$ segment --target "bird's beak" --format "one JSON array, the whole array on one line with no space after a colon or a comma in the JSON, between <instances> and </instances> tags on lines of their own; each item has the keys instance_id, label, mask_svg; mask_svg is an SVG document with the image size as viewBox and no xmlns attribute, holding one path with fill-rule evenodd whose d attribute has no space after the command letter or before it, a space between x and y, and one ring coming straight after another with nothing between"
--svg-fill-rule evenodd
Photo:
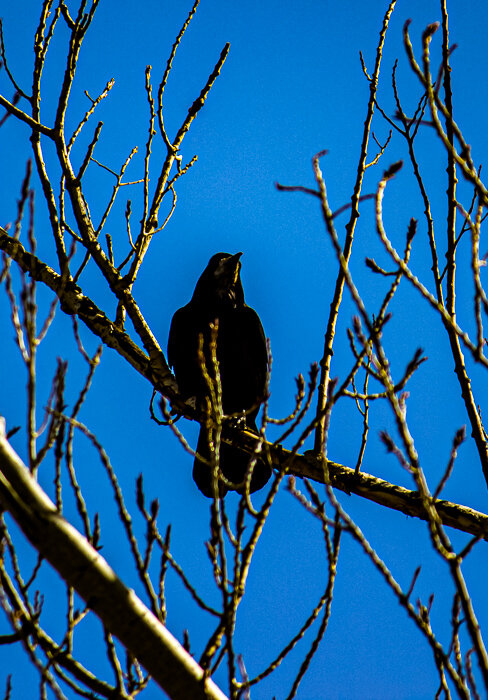
<instances>
[{"instance_id":1,"label":"bird's beak","mask_svg":"<svg viewBox=\"0 0 488 700\"><path fill-rule=\"evenodd\" d=\"M239 276L241 266L240 259L243 253L239 252L229 257L225 262L225 266L227 270L231 273L231 278L234 284L236 283Z\"/></svg>"}]
</instances>

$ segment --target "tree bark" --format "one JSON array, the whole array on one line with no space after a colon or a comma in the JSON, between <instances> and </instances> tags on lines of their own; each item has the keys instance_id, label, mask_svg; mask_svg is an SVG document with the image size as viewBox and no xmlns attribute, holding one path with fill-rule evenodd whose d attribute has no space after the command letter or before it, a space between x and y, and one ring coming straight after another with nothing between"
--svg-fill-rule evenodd
<instances>
[{"instance_id":1,"label":"tree bark","mask_svg":"<svg viewBox=\"0 0 488 700\"><path fill-rule=\"evenodd\" d=\"M225 696L210 678L204 678L204 671L136 595L133 590L127 588L100 554L89 543L56 509L53 503L32 476L5 438L4 421L0 417L0 504L10 513L31 543L62 577L79 594L112 634L133 654L165 692L174 700L202 699L227 700Z\"/></svg>"}]
</instances>

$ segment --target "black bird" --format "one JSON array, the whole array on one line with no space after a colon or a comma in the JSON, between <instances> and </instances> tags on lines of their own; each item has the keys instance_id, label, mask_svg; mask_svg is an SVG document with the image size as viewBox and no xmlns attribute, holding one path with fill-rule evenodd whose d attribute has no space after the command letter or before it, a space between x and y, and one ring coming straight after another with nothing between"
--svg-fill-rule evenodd
<instances>
[{"instance_id":1,"label":"black bird","mask_svg":"<svg viewBox=\"0 0 488 700\"><path fill-rule=\"evenodd\" d=\"M222 393L222 408L225 415L240 414L241 418L238 425L257 433L256 418L260 404L264 400L268 360L265 336L259 316L253 309L245 304L243 288L240 278L241 252L234 254L218 253L213 256L197 282L193 295L189 303L175 312L171 325L168 343L168 362L173 369L183 398L187 400L194 397L197 407L204 410L209 392L198 357L199 336L202 335L206 366L210 376L214 376L209 347L210 325L217 321L218 325L216 354L219 368ZM250 458L244 452L221 442L219 458L219 469L226 479L237 485L244 481ZM194 462L193 477L199 489L208 497L213 497L213 468L197 457ZM254 466L250 489L251 493L263 487L271 476L271 470L268 464L259 459ZM210 461L209 428L202 423L196 453ZM220 494L225 494L228 489L221 481L219 485Z\"/></svg>"}]
</instances>

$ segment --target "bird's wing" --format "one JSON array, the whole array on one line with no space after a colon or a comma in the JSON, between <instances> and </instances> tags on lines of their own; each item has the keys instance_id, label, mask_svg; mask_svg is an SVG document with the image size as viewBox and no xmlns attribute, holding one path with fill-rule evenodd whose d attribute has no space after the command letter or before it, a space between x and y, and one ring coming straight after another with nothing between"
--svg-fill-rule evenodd
<instances>
[{"instance_id":1,"label":"bird's wing","mask_svg":"<svg viewBox=\"0 0 488 700\"><path fill-rule=\"evenodd\" d=\"M259 398L263 398L266 380L268 365L268 352L266 338L262 324L259 316L255 310L245 304L242 313L243 321L249 341L246 348L255 367L256 371L256 384L260 392Z\"/></svg>"},{"instance_id":2,"label":"bird's wing","mask_svg":"<svg viewBox=\"0 0 488 700\"><path fill-rule=\"evenodd\" d=\"M194 315L190 305L186 305L175 312L171 324L168 341L168 363L173 369L180 391L184 398L198 396L200 392L201 379L196 354L196 349L198 345L198 329L195 322Z\"/></svg>"}]
</instances>

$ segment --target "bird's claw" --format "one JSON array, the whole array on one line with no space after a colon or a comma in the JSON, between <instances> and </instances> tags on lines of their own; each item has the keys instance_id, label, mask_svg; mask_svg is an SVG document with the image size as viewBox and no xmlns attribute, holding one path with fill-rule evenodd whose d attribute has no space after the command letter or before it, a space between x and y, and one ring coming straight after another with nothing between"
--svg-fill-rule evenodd
<instances>
[{"instance_id":1,"label":"bird's claw","mask_svg":"<svg viewBox=\"0 0 488 700\"><path fill-rule=\"evenodd\" d=\"M246 420L246 414L244 413L241 415L235 415L229 418L229 427L236 429L243 430L247 427Z\"/></svg>"},{"instance_id":2,"label":"bird's claw","mask_svg":"<svg viewBox=\"0 0 488 700\"><path fill-rule=\"evenodd\" d=\"M197 400L196 396L193 396L185 400L185 404L192 408L194 410L196 410Z\"/></svg>"}]
</instances>

